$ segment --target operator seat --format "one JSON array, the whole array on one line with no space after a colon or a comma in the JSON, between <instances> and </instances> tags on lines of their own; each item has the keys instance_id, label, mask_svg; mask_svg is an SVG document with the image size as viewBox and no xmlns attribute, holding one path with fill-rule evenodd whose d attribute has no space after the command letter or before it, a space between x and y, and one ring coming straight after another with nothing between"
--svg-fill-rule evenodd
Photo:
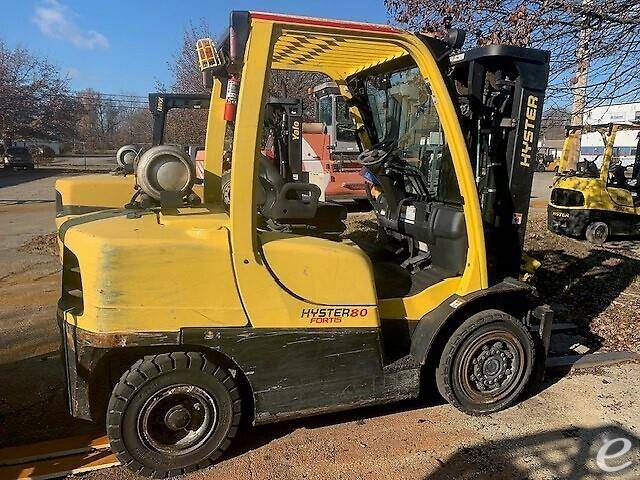
<instances>
[{"instance_id":1,"label":"operator seat","mask_svg":"<svg viewBox=\"0 0 640 480\"><path fill-rule=\"evenodd\" d=\"M628 188L627 181L625 173L625 168L620 164L615 164L610 170L611 175L610 176L610 185L615 187L622 188Z\"/></svg>"},{"instance_id":2,"label":"operator seat","mask_svg":"<svg viewBox=\"0 0 640 480\"><path fill-rule=\"evenodd\" d=\"M345 207L336 203L319 201L321 192L319 187L314 184L299 182L286 182L272 160L264 155L260 155L258 177L259 185L257 199L260 212L266 217L280 224L299 225L311 226L322 231L341 232L345 229L344 221L348 215Z\"/></svg>"}]
</instances>

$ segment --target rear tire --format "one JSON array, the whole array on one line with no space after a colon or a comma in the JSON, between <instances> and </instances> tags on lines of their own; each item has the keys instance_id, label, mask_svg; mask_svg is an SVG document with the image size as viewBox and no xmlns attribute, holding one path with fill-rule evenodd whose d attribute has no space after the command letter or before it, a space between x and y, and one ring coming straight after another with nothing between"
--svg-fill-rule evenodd
<instances>
[{"instance_id":1,"label":"rear tire","mask_svg":"<svg viewBox=\"0 0 640 480\"><path fill-rule=\"evenodd\" d=\"M438 389L443 398L462 412L472 415L484 415L504 409L510 406L520 397L530 380L535 364L535 346L533 338L525 326L514 317L498 310L488 310L474 314L455 330L446 344L436 371L436 381Z\"/></svg>"},{"instance_id":2,"label":"rear tire","mask_svg":"<svg viewBox=\"0 0 640 480\"><path fill-rule=\"evenodd\" d=\"M607 240L609 233L609 228L607 224L603 222L591 222L587 227L585 232L585 236L588 241L593 244L601 245Z\"/></svg>"},{"instance_id":3,"label":"rear tire","mask_svg":"<svg viewBox=\"0 0 640 480\"><path fill-rule=\"evenodd\" d=\"M237 431L241 415L241 399L235 380L227 370L209 361L200 353L174 353L143 357L123 374L112 393L107 410L107 431L111 446L121 463L141 475L156 478L164 478L206 467L214 463L229 446Z\"/></svg>"}]
</instances>

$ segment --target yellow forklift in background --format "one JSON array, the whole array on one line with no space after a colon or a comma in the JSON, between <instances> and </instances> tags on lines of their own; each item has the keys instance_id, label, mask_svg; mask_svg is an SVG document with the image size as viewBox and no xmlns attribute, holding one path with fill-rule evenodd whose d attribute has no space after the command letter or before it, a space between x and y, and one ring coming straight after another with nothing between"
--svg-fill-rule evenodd
<instances>
[{"instance_id":1,"label":"yellow forklift in background","mask_svg":"<svg viewBox=\"0 0 640 480\"><path fill-rule=\"evenodd\" d=\"M638 147L632 150L627 160L615 155L615 141L620 132L640 132L640 124L611 123L603 125L568 127L561 163L561 169L552 186L551 196L548 208L548 228L551 232L572 237L585 237L591 243L602 244L612 235L636 235L640 233L640 138L638 135ZM594 131L601 135L604 148L600 158L592 159L580 159L581 135Z\"/></svg>"},{"instance_id":2,"label":"yellow forklift in background","mask_svg":"<svg viewBox=\"0 0 640 480\"><path fill-rule=\"evenodd\" d=\"M140 161L136 173L141 192L132 205L68 218L58 229L63 246L62 291L58 309L71 414L106 424L111 446L123 464L142 475L164 478L213 464L230 445L243 419L253 425L413 398L433 388L455 407L471 415L489 414L514 405L544 365L552 314L530 286L518 280L549 62L548 52L509 46L489 46L458 53L464 34L453 29L444 41L384 25L239 11L232 12L229 32L218 42L199 41L200 66L211 96L207 129L203 204L192 205L193 169L169 155ZM265 89L272 69L323 72L337 83L356 121L363 173L379 227L371 242L354 243L328 232L347 215L344 206L319 200L320 192L286 156L287 142L298 140L302 127L271 111ZM221 190L226 135L233 135L230 212L223 206ZM271 131L278 140L275 160L260 154L265 132ZM416 161L438 163L436 168L414 165ZM419 148L435 137L428 150Z\"/></svg>"}]
</instances>

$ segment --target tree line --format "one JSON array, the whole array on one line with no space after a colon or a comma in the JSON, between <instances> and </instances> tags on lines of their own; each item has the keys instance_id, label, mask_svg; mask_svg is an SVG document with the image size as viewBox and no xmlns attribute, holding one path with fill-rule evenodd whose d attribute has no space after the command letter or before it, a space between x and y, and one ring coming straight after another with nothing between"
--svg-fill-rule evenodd
<instances>
[{"instance_id":1,"label":"tree line","mask_svg":"<svg viewBox=\"0 0 640 480\"><path fill-rule=\"evenodd\" d=\"M437 36L450 27L460 27L468 32L467 47L491 44L506 44L544 49L551 52L551 72L546 104L547 108L574 109L573 114L581 117L585 110L593 107L634 100L640 98L640 76L637 69L640 64L640 2L625 0L384 0L391 18L398 24L411 30L425 31ZM585 98L583 102L576 102L576 96Z\"/></svg>"},{"instance_id":2,"label":"tree line","mask_svg":"<svg viewBox=\"0 0 640 480\"><path fill-rule=\"evenodd\" d=\"M494 44L511 44L549 49L552 54L550 86L547 95L547 117L552 124L566 123L572 100L580 90L586 98L582 108L634 99L640 95L640 76L637 72L640 61L640 3L620 0L383 0L394 22L412 30L426 31L438 36L451 26L461 27L469 32L467 46ZM126 143L146 143L150 141L152 120L145 98L122 94L110 95L88 89L74 93L70 87L70 79L53 64L20 46L12 48L0 39L0 140L5 142L20 139L61 140L68 148L83 151L115 149ZM181 43L167 65L173 77L170 86L158 84L157 90L184 93L204 93L194 46L198 38L211 36L208 24L202 21L185 27ZM168 143L203 144L206 127L206 111L173 110L168 117L165 138ZM272 71L268 92L269 96L307 98L307 89L327 79L322 74ZM305 116L309 118L315 115L314 102L306 101Z\"/></svg>"},{"instance_id":3,"label":"tree line","mask_svg":"<svg viewBox=\"0 0 640 480\"><path fill-rule=\"evenodd\" d=\"M114 149L126 143L150 141L151 131L151 116L144 100L138 100L126 95L106 95L91 89L73 92L70 87L70 79L55 65L35 55L22 46L12 48L0 39L0 141L8 145L17 140L59 141L69 151L90 151Z\"/></svg>"}]
</instances>

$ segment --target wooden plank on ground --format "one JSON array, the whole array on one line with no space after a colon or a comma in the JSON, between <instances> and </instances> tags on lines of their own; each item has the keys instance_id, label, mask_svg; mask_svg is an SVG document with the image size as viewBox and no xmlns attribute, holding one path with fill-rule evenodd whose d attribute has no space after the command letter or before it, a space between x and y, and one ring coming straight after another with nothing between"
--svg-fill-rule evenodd
<instances>
[{"instance_id":1,"label":"wooden plank on ground","mask_svg":"<svg viewBox=\"0 0 640 480\"><path fill-rule=\"evenodd\" d=\"M0 449L0 466L24 464L30 462L77 454L109 449L109 442L105 434L93 434L46 441L28 445L9 447Z\"/></svg>"},{"instance_id":2,"label":"wooden plank on ground","mask_svg":"<svg viewBox=\"0 0 640 480\"><path fill-rule=\"evenodd\" d=\"M597 366L603 366L612 365L629 361L640 360L640 354L628 351L621 351L619 352L613 352L597 353L582 355L572 355L553 357L548 357L546 365L547 369L554 369L570 367L574 369L580 369L591 368Z\"/></svg>"},{"instance_id":3,"label":"wooden plank on ground","mask_svg":"<svg viewBox=\"0 0 640 480\"><path fill-rule=\"evenodd\" d=\"M78 454L38 461L27 464L0 467L0 478L3 480L47 480L62 477L67 475L78 474L111 467L116 466L120 464L115 455L108 451L97 451L97 452Z\"/></svg>"}]
</instances>

